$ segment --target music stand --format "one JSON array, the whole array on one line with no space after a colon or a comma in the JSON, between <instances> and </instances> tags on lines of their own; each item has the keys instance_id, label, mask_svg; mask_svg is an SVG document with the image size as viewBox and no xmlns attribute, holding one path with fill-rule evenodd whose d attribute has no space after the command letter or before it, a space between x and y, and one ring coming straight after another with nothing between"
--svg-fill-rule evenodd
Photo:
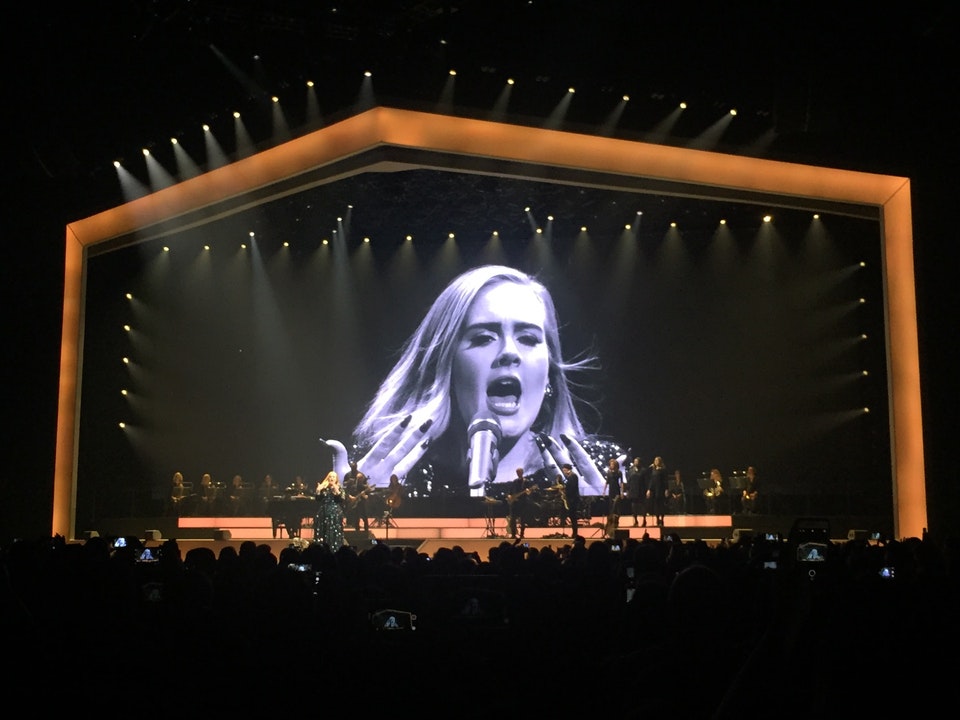
<instances>
[{"instance_id":1,"label":"music stand","mask_svg":"<svg viewBox=\"0 0 960 720\"><path fill-rule=\"evenodd\" d=\"M496 519L495 508L499 506L502 501L485 495L482 500L485 510L485 538L495 538L499 537L495 530Z\"/></svg>"}]
</instances>

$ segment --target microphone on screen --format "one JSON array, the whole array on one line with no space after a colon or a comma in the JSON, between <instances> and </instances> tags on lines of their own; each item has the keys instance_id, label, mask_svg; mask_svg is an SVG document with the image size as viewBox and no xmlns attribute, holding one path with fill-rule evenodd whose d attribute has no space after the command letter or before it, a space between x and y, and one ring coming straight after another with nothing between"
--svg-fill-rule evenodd
<instances>
[{"instance_id":1,"label":"microphone on screen","mask_svg":"<svg viewBox=\"0 0 960 720\"><path fill-rule=\"evenodd\" d=\"M500 423L496 418L480 414L474 417L468 427L468 451L469 471L468 482L471 497L483 497L485 493L485 484L495 479L499 458L498 446L502 436Z\"/></svg>"}]
</instances>

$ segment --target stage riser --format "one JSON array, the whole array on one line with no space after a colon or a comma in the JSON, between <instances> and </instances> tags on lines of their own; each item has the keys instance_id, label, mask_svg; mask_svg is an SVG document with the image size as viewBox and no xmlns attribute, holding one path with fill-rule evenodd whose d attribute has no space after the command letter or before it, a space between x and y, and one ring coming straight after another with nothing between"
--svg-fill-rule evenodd
<instances>
[{"instance_id":1,"label":"stage riser","mask_svg":"<svg viewBox=\"0 0 960 720\"><path fill-rule=\"evenodd\" d=\"M271 519L262 517L155 518L123 518L103 519L97 527L79 528L76 539L82 539L92 530L103 536L131 536L148 539L148 531L157 531L161 538L211 540L229 533L229 540L285 540L288 536L281 526L274 537ZM646 531L653 538L659 538L662 533L677 533L682 540L706 539L715 540L733 538L736 529L741 533L780 533L784 538L788 535L795 518L788 516L772 516L687 515L683 516L666 516L664 527L633 527L632 518L621 518L617 529L631 538L641 539ZM371 520L369 531L374 538L389 541L445 541L449 544L457 540L496 540L509 538L505 518L496 518L491 527L485 518L467 517L396 517L390 526ZM845 540L850 529L880 531L886 537L892 537L892 522L884 518L858 516L838 518L829 518L832 538ZM524 539L549 540L571 535L569 527L527 527ZM587 539L603 538L606 517L596 516L580 527L580 533ZM312 540L312 530L308 525L301 530L301 537Z\"/></svg>"}]
</instances>

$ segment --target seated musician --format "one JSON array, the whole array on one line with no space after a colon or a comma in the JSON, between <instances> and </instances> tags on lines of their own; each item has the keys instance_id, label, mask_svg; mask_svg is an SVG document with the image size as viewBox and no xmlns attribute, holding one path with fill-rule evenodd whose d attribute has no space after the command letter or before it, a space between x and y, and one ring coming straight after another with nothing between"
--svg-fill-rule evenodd
<instances>
[{"instance_id":1,"label":"seated musician","mask_svg":"<svg viewBox=\"0 0 960 720\"><path fill-rule=\"evenodd\" d=\"M723 477L718 469L715 468L710 470L710 482L707 488L703 492L706 507L708 514L716 514L720 511L721 501L724 495Z\"/></svg>"},{"instance_id":2,"label":"seated musician","mask_svg":"<svg viewBox=\"0 0 960 720\"><path fill-rule=\"evenodd\" d=\"M308 493L306 484L302 477L298 475L295 479L294 482L285 489L285 495L290 498L294 498L311 497Z\"/></svg>"},{"instance_id":3,"label":"seated musician","mask_svg":"<svg viewBox=\"0 0 960 720\"><path fill-rule=\"evenodd\" d=\"M170 503L171 513L177 515L185 514L184 509L186 507L187 501L189 495L183 481L183 474L178 471L173 474L170 498Z\"/></svg>"},{"instance_id":4,"label":"seated musician","mask_svg":"<svg viewBox=\"0 0 960 720\"><path fill-rule=\"evenodd\" d=\"M404 487L400 481L397 474L392 474L389 480L389 484L386 490L386 494L385 503L387 508L386 513L392 515L401 505L404 498Z\"/></svg>"},{"instance_id":5,"label":"seated musician","mask_svg":"<svg viewBox=\"0 0 960 720\"><path fill-rule=\"evenodd\" d=\"M669 514L678 515L686 514L686 498L680 470L675 470L668 484L668 494L667 501Z\"/></svg>"}]
</instances>

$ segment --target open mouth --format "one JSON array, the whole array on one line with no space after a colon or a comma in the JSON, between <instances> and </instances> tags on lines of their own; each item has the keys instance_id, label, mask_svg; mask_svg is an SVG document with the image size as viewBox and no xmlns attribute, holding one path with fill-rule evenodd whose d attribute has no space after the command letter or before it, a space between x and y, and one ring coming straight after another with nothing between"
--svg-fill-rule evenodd
<instances>
[{"instance_id":1,"label":"open mouth","mask_svg":"<svg viewBox=\"0 0 960 720\"><path fill-rule=\"evenodd\" d=\"M491 382L487 388L487 403L489 408L499 414L510 414L516 412L519 406L519 402L522 392L519 380L512 377L504 377Z\"/></svg>"}]
</instances>

